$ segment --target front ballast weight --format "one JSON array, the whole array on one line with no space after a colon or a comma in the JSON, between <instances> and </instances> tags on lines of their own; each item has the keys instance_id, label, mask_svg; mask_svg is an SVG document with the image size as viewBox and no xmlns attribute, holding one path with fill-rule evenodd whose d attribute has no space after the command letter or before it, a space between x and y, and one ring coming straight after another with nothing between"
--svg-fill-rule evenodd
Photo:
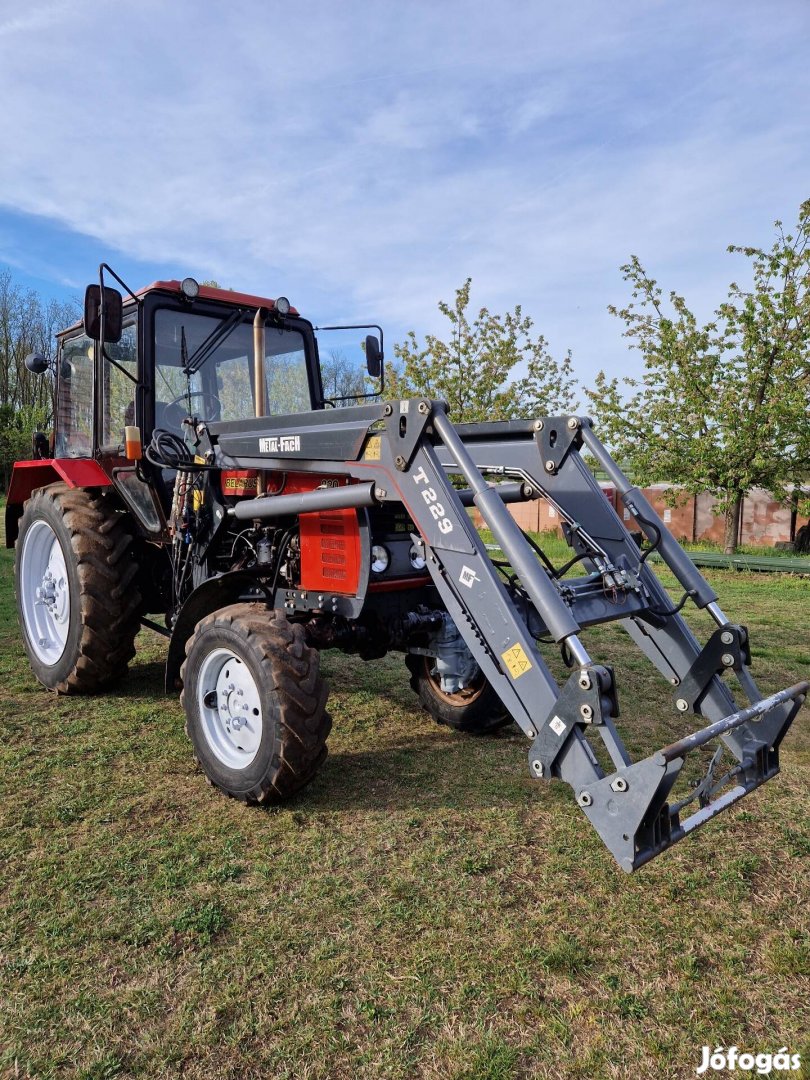
<instances>
[{"instance_id":1,"label":"front ballast weight","mask_svg":"<svg viewBox=\"0 0 810 1080\"><path fill-rule=\"evenodd\" d=\"M747 630L730 623L717 604L717 597L641 492L628 481L596 436L587 417L544 417L533 421L453 426L442 402L411 401L387 406L388 462L382 453L388 498L404 502L424 543L427 566L442 602L475 661L509 713L531 741L528 770L535 779L562 779L573 788L577 802L623 870L632 872L777 774L780 745L808 692L805 681L763 699L751 677ZM614 671L593 661L579 636L588 626L617 620L673 687L673 723L685 713L697 713L709 721L706 727L634 763L617 732L618 698ZM504 503L542 496L556 509L575 557L559 572L524 534ZM643 552L581 459L580 451L587 448L612 480L630 517L650 543ZM720 741L706 772L678 802L671 797L688 755L714 738ZM679 612L688 600L709 611L718 628L702 648ZM549 637L561 647L574 673L560 689L536 645ZM655 549L684 589L684 598L675 606L653 572L647 558ZM475 506L505 557L498 567L471 525L464 506ZM750 703L740 709L721 675L733 671ZM600 737L613 769L604 769L588 738ZM468 488L458 491L448 481L448 474L462 474ZM585 572L575 577L563 576L574 562ZM735 762L722 772L719 759L729 753ZM494 487L484 478L493 475L508 482ZM694 803L696 811L683 820L682 813Z\"/></svg>"}]
</instances>

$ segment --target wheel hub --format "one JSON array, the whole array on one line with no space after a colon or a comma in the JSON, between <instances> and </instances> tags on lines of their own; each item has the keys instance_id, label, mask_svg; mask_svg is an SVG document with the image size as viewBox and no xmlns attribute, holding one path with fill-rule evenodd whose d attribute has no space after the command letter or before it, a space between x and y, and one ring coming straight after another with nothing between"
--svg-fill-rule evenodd
<instances>
[{"instance_id":1,"label":"wheel hub","mask_svg":"<svg viewBox=\"0 0 810 1080\"><path fill-rule=\"evenodd\" d=\"M251 763L258 751L262 732L262 712L259 691L247 665L234 653L226 649L215 649L206 657L200 671L197 696L202 722L202 729L209 747L221 762L231 768L244 768Z\"/></svg>"},{"instance_id":2,"label":"wheel hub","mask_svg":"<svg viewBox=\"0 0 810 1080\"><path fill-rule=\"evenodd\" d=\"M21 555L20 586L21 613L28 641L39 661L47 665L56 664L64 653L69 630L71 603L66 561L60 542L48 522L41 519L33 522L24 537Z\"/></svg>"}]
</instances>

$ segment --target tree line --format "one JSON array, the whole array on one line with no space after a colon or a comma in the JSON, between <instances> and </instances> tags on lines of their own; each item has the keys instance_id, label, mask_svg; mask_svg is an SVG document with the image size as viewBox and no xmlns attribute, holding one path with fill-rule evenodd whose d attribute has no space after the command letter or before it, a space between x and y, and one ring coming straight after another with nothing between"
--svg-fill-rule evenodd
<instances>
[{"instance_id":1,"label":"tree line","mask_svg":"<svg viewBox=\"0 0 810 1080\"><path fill-rule=\"evenodd\" d=\"M32 352L40 352L52 361L56 350L56 333L76 320L80 311L78 301L65 303L53 299L45 300L34 289L25 289L15 282L9 269L0 271L0 482L6 491L14 461L31 457L32 435L35 430L47 430L52 422L54 402L54 382L52 378L33 375L25 366L25 357Z\"/></svg>"},{"instance_id":2,"label":"tree line","mask_svg":"<svg viewBox=\"0 0 810 1080\"><path fill-rule=\"evenodd\" d=\"M787 502L810 474L810 199L801 205L795 227L788 231L777 220L771 248L732 245L727 250L749 260L745 284L732 282L708 322L701 322L678 291L665 292L634 255L621 270L630 294L627 304L608 309L623 325L623 335L644 361L642 376L620 378L600 371L585 397L603 438L640 485L669 481L688 494L711 493L725 519L725 549L735 550L742 499L752 487L761 486ZM557 359L521 307L496 315L484 307L471 311L471 278L456 290L454 301L437 305L449 325L444 337L428 334L421 343L413 330L394 349L395 360L386 364L386 397L424 396L446 400L456 423L572 413L579 408L571 353ZM79 302L59 303L16 285L9 270L0 272L0 478L6 487L13 461L30 456L31 432L49 427L53 412L53 380L32 375L24 366L25 355L34 350L53 357L56 331L77 319ZM363 393L362 379L338 351L323 358L325 395L337 398Z\"/></svg>"},{"instance_id":3,"label":"tree line","mask_svg":"<svg viewBox=\"0 0 810 1080\"><path fill-rule=\"evenodd\" d=\"M621 270L631 294L628 303L608 309L623 323L623 334L644 361L642 376L619 378L600 371L585 395L601 437L641 486L667 480L688 494L710 493L725 521L725 551L735 551L743 497L754 487L763 487L788 503L799 485L810 481L810 199L801 205L795 227L787 232L778 220L771 248L732 245L727 250L750 260L746 284L732 283L710 319L702 324L679 292L664 292L635 255ZM577 411L570 352L560 361L551 356L543 335L532 336L532 321L518 308L500 317L483 308L470 315L470 279L456 293L455 302L438 304L449 325L446 340L429 334L421 345L412 330L394 350L396 359L387 370L390 397L427 396L446 399L454 421L478 421Z\"/></svg>"}]
</instances>

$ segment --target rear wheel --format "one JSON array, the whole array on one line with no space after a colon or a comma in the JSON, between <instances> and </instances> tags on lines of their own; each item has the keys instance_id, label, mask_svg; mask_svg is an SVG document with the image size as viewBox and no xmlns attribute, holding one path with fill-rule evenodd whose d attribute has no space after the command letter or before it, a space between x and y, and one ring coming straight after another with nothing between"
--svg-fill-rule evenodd
<instances>
[{"instance_id":1,"label":"rear wheel","mask_svg":"<svg viewBox=\"0 0 810 1080\"><path fill-rule=\"evenodd\" d=\"M140 626L140 595L133 583L138 571L132 555L132 538L124 516L111 507L100 494L57 484L36 491L26 503L20 522L15 555L15 580L17 604L25 647L35 676L46 688L62 693L89 693L103 689L123 675L134 652L134 640Z\"/></svg>"},{"instance_id":2,"label":"rear wheel","mask_svg":"<svg viewBox=\"0 0 810 1080\"><path fill-rule=\"evenodd\" d=\"M469 685L455 693L445 693L441 688L440 678L435 670L435 662L432 657L414 654L406 654L406 663L411 675L410 686L419 697L423 708L439 723L469 734L484 734L492 732L510 723L511 719L500 699L479 668Z\"/></svg>"},{"instance_id":3,"label":"rear wheel","mask_svg":"<svg viewBox=\"0 0 810 1080\"><path fill-rule=\"evenodd\" d=\"M181 699L186 715L186 730L194 748L196 758L211 784L232 797L251 804L284 799L296 793L311 780L327 757L326 740L331 729L331 719L325 708L329 689L319 675L319 653L305 644L303 626L290 623L281 611L271 611L258 604L236 604L216 612L199 622L186 648L186 658L181 673L183 688Z\"/></svg>"}]
</instances>

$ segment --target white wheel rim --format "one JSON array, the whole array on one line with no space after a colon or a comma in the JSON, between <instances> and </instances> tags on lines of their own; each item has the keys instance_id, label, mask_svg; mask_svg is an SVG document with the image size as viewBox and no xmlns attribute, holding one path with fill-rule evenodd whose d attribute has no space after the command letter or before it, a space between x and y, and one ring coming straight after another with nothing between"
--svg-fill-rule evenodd
<instances>
[{"instance_id":1,"label":"white wheel rim","mask_svg":"<svg viewBox=\"0 0 810 1080\"><path fill-rule=\"evenodd\" d=\"M232 769L243 769L250 765L258 752L262 731L262 708L259 690L245 662L229 649L216 649L207 655L201 667L197 689L197 703L202 723L202 731L209 748L221 763Z\"/></svg>"},{"instance_id":2,"label":"white wheel rim","mask_svg":"<svg viewBox=\"0 0 810 1080\"><path fill-rule=\"evenodd\" d=\"M69 632L71 607L69 583L64 553L56 535L48 523L40 519L33 523L24 536L21 553L20 592L20 604L24 626L29 643L38 660L49 667L55 665L64 653Z\"/></svg>"}]
</instances>

